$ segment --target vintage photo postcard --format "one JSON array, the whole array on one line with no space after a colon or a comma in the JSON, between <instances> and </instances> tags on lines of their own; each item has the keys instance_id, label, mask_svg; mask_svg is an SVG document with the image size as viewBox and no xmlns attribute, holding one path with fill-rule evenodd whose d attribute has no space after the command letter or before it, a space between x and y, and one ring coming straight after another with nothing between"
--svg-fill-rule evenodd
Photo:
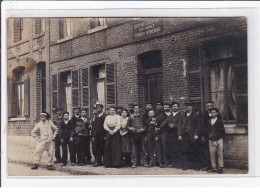
<instances>
[{"instance_id":1,"label":"vintage photo postcard","mask_svg":"<svg viewBox=\"0 0 260 194\"><path fill-rule=\"evenodd\" d=\"M55 18L25 17L9 17L7 21L7 72L8 134L7 138L8 176L58 176L81 175L195 175L248 174L248 90L247 17L110 17L103 18L95 17L59 17Z\"/></svg>"}]
</instances>

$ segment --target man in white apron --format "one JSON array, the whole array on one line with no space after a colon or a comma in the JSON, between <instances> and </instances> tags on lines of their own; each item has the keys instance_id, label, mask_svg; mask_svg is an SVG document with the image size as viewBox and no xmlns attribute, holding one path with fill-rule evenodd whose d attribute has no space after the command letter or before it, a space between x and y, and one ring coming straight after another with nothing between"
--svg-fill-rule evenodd
<instances>
[{"instance_id":1,"label":"man in white apron","mask_svg":"<svg viewBox=\"0 0 260 194\"><path fill-rule=\"evenodd\" d=\"M47 169L49 170L53 170L53 158L55 142L55 137L56 137L58 133L58 129L54 124L53 122L49 120L49 115L46 113L41 113L40 116L41 121L40 122L36 124L31 133L32 137L36 140L36 147L34 157L34 166L30 168L33 170L37 169L42 156L43 151L47 151L48 153L48 158Z\"/></svg>"}]
</instances>

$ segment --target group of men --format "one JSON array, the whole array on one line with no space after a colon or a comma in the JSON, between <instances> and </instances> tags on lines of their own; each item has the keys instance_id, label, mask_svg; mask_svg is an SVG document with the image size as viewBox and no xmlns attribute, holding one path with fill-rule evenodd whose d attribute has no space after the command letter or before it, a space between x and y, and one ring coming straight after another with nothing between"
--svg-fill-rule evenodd
<instances>
[{"instance_id":1,"label":"group of men","mask_svg":"<svg viewBox=\"0 0 260 194\"><path fill-rule=\"evenodd\" d=\"M201 170L206 170L213 172L223 173L223 143L224 127L222 122L218 113L218 109L214 107L214 102L208 101L206 104L206 111L202 114L195 104L191 103L185 103L185 112L180 111L180 104L176 102L170 103L157 102L154 108L151 102L145 103L145 111L141 114L139 105L129 104L128 109L129 117L128 126L130 133L131 161L131 167L134 168L138 165L142 165L146 167L150 167L157 165L162 168L167 167L171 167L180 168L184 170L190 169ZM97 104L93 111L93 116L88 118L86 109L75 108L73 116L69 119L69 112L62 113L60 109L57 110L57 117L51 125L52 129L57 130L52 137L55 142L55 163L62 163L62 166L67 165L68 148L69 148L70 160L73 166L80 160L84 163L91 164L91 151L95 157L93 165L95 167L103 165L103 158L106 132L104 128L105 117L109 114L109 111L103 112L103 104ZM80 131L80 134L86 134L84 139L79 140L77 144L71 135L71 131L75 130L76 126L80 125L80 119L88 130L84 133ZM37 170L40 157L38 153L37 159L33 168ZM76 154L86 158L76 160ZM217 118L220 120L219 126L215 126ZM51 158L48 163L49 169L52 169L51 162ZM121 108L117 108L117 114L121 114ZM31 134L35 134L36 128L41 129L38 125ZM216 162L216 153L218 157L218 162ZM59 130L54 126L58 126Z\"/></svg>"}]
</instances>

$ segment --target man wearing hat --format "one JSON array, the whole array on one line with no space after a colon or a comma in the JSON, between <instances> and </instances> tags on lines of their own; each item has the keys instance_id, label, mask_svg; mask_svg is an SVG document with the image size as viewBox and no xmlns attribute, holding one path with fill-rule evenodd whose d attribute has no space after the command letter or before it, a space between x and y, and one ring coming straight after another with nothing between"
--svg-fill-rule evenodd
<instances>
[{"instance_id":1,"label":"man wearing hat","mask_svg":"<svg viewBox=\"0 0 260 194\"><path fill-rule=\"evenodd\" d=\"M211 164L212 169L207 172L217 172L222 175L223 171L224 164L223 159L223 139L225 134L225 130L224 125L222 119L221 119L218 117L219 111L217 108L211 108L210 107L209 112L211 115L211 119L207 121L206 129L208 133L209 141L209 148L210 152ZM217 156L218 164L216 161L216 154Z\"/></svg>"},{"instance_id":2,"label":"man wearing hat","mask_svg":"<svg viewBox=\"0 0 260 194\"><path fill-rule=\"evenodd\" d=\"M95 167L100 166L103 164L102 160L104 153L105 139L104 141L105 135L104 123L106 115L103 111L103 105L101 104L97 104L96 106L97 110L97 114L94 118L91 123L92 129L92 151L94 155L95 159L95 161L93 165Z\"/></svg>"},{"instance_id":3,"label":"man wearing hat","mask_svg":"<svg viewBox=\"0 0 260 194\"><path fill-rule=\"evenodd\" d=\"M131 117L129 116L133 115L134 111L134 107L133 109L134 105L135 104L131 103L129 104L128 105L128 111L129 109L128 113L128 117Z\"/></svg>"},{"instance_id":4,"label":"man wearing hat","mask_svg":"<svg viewBox=\"0 0 260 194\"><path fill-rule=\"evenodd\" d=\"M58 129L54 124L53 122L49 120L50 117L48 113L44 112L43 111L40 115L40 119L41 121L37 123L31 132L32 137L36 140L36 147L34 157L34 162L33 160L34 166L30 168L33 170L37 169L42 156L43 151L47 151L48 155L47 169L49 170L53 170L53 157L54 151L55 139L58 133Z\"/></svg>"},{"instance_id":5,"label":"man wearing hat","mask_svg":"<svg viewBox=\"0 0 260 194\"><path fill-rule=\"evenodd\" d=\"M156 102L156 109L155 113L156 117L157 117L164 112L163 107L163 103L161 101L157 101L159 102Z\"/></svg>"},{"instance_id":6,"label":"man wearing hat","mask_svg":"<svg viewBox=\"0 0 260 194\"><path fill-rule=\"evenodd\" d=\"M198 115L193 110L193 105L191 102L187 102L186 104L185 102L186 110L182 118L182 134L177 138L183 142L181 143L182 149L182 169L184 170L191 169L193 168L197 170L199 163L198 159L199 155L198 150L198 140L200 132L200 125Z\"/></svg>"},{"instance_id":7,"label":"man wearing hat","mask_svg":"<svg viewBox=\"0 0 260 194\"><path fill-rule=\"evenodd\" d=\"M54 163L60 163L61 161L61 148L60 150L61 145L61 141L59 135L60 134L58 134L55 139L55 155L56 161L55 159ZM53 122L58 128L60 132L60 125L63 120L62 115L62 110L61 108L57 108L56 111L56 115L54 120L53 121Z\"/></svg>"}]
</instances>

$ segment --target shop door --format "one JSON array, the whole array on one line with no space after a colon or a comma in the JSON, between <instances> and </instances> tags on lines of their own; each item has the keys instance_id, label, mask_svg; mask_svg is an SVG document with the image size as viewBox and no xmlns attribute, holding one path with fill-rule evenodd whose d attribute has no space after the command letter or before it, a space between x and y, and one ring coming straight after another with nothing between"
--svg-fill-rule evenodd
<instances>
[{"instance_id":1,"label":"shop door","mask_svg":"<svg viewBox=\"0 0 260 194\"><path fill-rule=\"evenodd\" d=\"M158 101L162 101L163 100L162 85L162 74L160 73L155 73L153 74L148 74L146 75L145 84L145 92L146 102L148 102L148 101L154 104Z\"/></svg>"}]
</instances>

